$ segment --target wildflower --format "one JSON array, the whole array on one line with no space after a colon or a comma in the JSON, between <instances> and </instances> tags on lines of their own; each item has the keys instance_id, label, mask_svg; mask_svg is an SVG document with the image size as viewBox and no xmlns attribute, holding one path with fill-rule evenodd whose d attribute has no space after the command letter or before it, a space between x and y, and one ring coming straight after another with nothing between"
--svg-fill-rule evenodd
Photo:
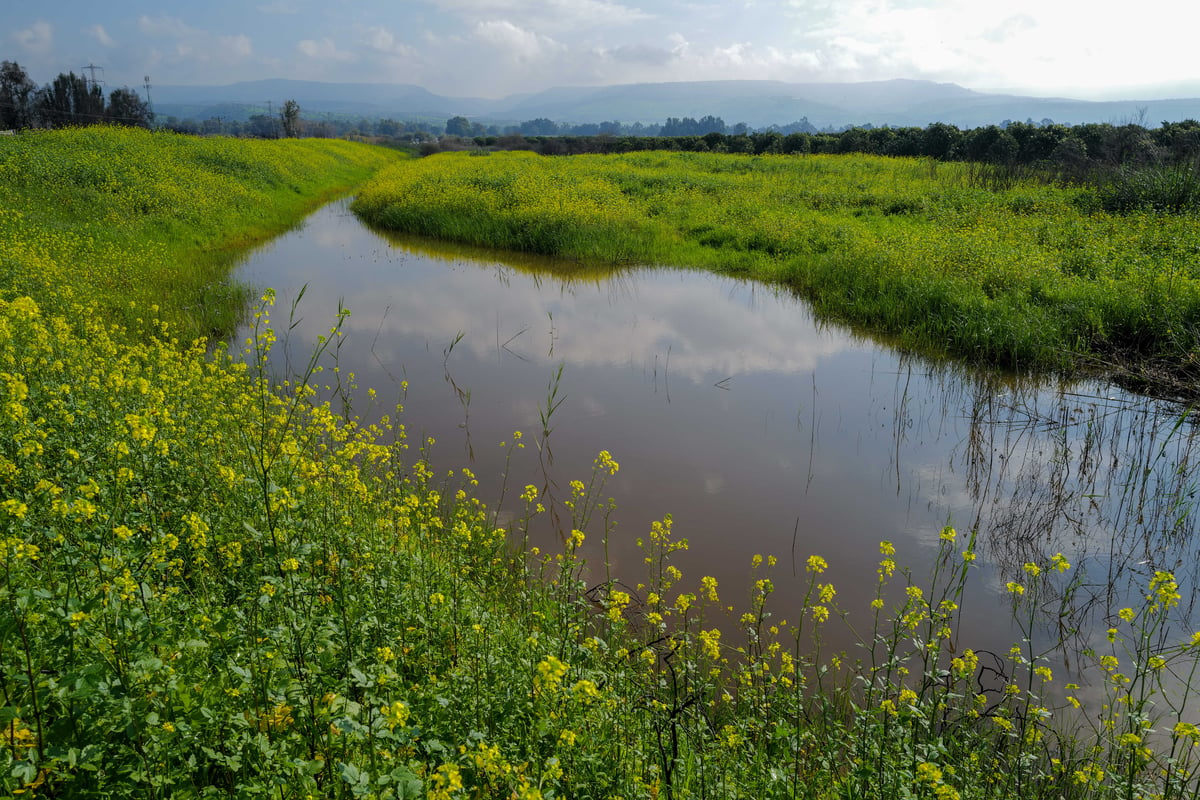
<instances>
[{"instance_id":1,"label":"wildflower","mask_svg":"<svg viewBox=\"0 0 1200 800\"><path fill-rule=\"evenodd\" d=\"M539 662L536 668L538 673L537 680L542 685L551 686L560 683L568 668L566 664L554 656L549 656Z\"/></svg>"},{"instance_id":2,"label":"wildflower","mask_svg":"<svg viewBox=\"0 0 1200 800\"><path fill-rule=\"evenodd\" d=\"M1024 594L1026 588L1021 584L1011 581L1005 584L1008 592L1016 596Z\"/></svg>"},{"instance_id":3,"label":"wildflower","mask_svg":"<svg viewBox=\"0 0 1200 800\"><path fill-rule=\"evenodd\" d=\"M954 542L956 538L956 531L953 527L945 526L941 531L938 539L949 542Z\"/></svg>"},{"instance_id":4,"label":"wildflower","mask_svg":"<svg viewBox=\"0 0 1200 800\"><path fill-rule=\"evenodd\" d=\"M1191 723L1181 721L1176 723L1173 729L1173 734L1178 737L1185 738L1189 738L1195 741L1200 739L1200 728Z\"/></svg>"},{"instance_id":5,"label":"wildflower","mask_svg":"<svg viewBox=\"0 0 1200 800\"><path fill-rule=\"evenodd\" d=\"M1123 620L1132 623L1136 615L1133 609L1126 607L1128 608L1123 608L1118 612L1118 616Z\"/></svg>"},{"instance_id":6,"label":"wildflower","mask_svg":"<svg viewBox=\"0 0 1200 800\"><path fill-rule=\"evenodd\" d=\"M1041 569L1036 563L1030 562L1026 562L1023 566L1023 570L1032 577L1036 577L1040 575Z\"/></svg>"},{"instance_id":7,"label":"wildflower","mask_svg":"<svg viewBox=\"0 0 1200 800\"><path fill-rule=\"evenodd\" d=\"M24 517L28 511L28 507L26 503L11 498L4 501L0 506L5 511L11 516L15 518L20 519Z\"/></svg>"},{"instance_id":8,"label":"wildflower","mask_svg":"<svg viewBox=\"0 0 1200 800\"><path fill-rule=\"evenodd\" d=\"M816 605L811 608L812 617L816 623L823 623L828 619L830 613L828 607L821 605Z\"/></svg>"},{"instance_id":9,"label":"wildflower","mask_svg":"<svg viewBox=\"0 0 1200 800\"><path fill-rule=\"evenodd\" d=\"M807 571L819 574L823 572L828 566L827 562L820 556L811 554L807 560Z\"/></svg>"},{"instance_id":10,"label":"wildflower","mask_svg":"<svg viewBox=\"0 0 1200 800\"><path fill-rule=\"evenodd\" d=\"M893 544L889 541L880 541L879 551L881 555L890 557L895 554L896 550Z\"/></svg>"},{"instance_id":11,"label":"wildflower","mask_svg":"<svg viewBox=\"0 0 1200 800\"><path fill-rule=\"evenodd\" d=\"M705 654L714 661L720 658L719 642L721 634L719 630L715 628L707 631L702 630L699 634L699 638L701 646Z\"/></svg>"},{"instance_id":12,"label":"wildflower","mask_svg":"<svg viewBox=\"0 0 1200 800\"><path fill-rule=\"evenodd\" d=\"M1058 572L1062 573L1071 568L1071 565L1061 552L1054 554L1051 560L1051 567Z\"/></svg>"},{"instance_id":13,"label":"wildflower","mask_svg":"<svg viewBox=\"0 0 1200 800\"><path fill-rule=\"evenodd\" d=\"M1145 597L1152 602L1151 611L1175 607L1181 598L1178 589L1178 585L1172 573L1160 570L1156 572L1149 585L1150 593Z\"/></svg>"}]
</instances>

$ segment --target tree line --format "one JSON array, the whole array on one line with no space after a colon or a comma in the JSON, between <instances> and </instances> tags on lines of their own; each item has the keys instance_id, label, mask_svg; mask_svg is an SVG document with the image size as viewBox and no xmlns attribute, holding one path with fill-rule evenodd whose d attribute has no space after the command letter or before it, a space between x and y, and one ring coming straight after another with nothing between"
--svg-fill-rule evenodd
<instances>
[{"instance_id":1,"label":"tree line","mask_svg":"<svg viewBox=\"0 0 1200 800\"><path fill-rule=\"evenodd\" d=\"M39 88L17 62L6 60L0 63L0 129L53 128L104 123L143 127L149 127L153 118L149 107L137 92L127 87L112 90L106 98L99 84L73 72L58 75L54 80Z\"/></svg>"},{"instance_id":2,"label":"tree line","mask_svg":"<svg viewBox=\"0 0 1200 800\"><path fill-rule=\"evenodd\" d=\"M701 135L667 135L527 136L520 133L442 141L443 149L466 146L496 149L526 149L549 155L628 152L638 150L671 150L757 154L861 153L888 156L924 157L1007 166L1032 165L1056 165L1066 168L1098 166L1194 165L1200 161L1200 122L1190 119L1179 122L1164 122L1155 129L1135 123L1093 123L1069 125L1051 123L1009 122L964 130L946 123L933 123L925 127L853 127L837 132L794 131L788 134L779 129L731 132L712 131Z\"/></svg>"}]
</instances>

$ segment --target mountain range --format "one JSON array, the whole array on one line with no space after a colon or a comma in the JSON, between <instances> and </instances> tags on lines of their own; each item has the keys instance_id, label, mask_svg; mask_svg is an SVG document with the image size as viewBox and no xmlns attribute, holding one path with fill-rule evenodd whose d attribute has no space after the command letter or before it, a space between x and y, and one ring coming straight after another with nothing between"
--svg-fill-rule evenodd
<instances>
[{"instance_id":1,"label":"mountain range","mask_svg":"<svg viewBox=\"0 0 1200 800\"><path fill-rule=\"evenodd\" d=\"M439 120L461 115L485 125L506 125L539 118L574 124L604 122L660 124L670 117L718 116L731 125L742 121L754 129L806 120L818 128L840 128L852 125L925 126L938 121L969 129L1010 120L1049 120L1065 124L1135 122L1151 127L1165 121L1200 119L1200 98L1093 101L980 92L949 83L905 79L850 83L792 83L776 81L716 81L630 84L593 87L561 87L498 99L441 96L416 85L339 83L271 79L216 86L161 86L154 89L153 104L159 117L243 119L278 108L287 99L298 101L304 114L328 114L351 117Z\"/></svg>"}]
</instances>

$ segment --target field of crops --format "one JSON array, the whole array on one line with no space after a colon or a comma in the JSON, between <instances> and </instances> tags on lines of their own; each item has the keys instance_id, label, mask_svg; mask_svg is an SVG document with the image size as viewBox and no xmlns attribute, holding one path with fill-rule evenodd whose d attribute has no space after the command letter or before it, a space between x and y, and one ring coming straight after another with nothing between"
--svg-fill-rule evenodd
<instances>
[{"instance_id":1,"label":"field of crops","mask_svg":"<svg viewBox=\"0 0 1200 800\"><path fill-rule=\"evenodd\" d=\"M1175 642L1164 634L1181 598L1173 575L1159 572L1093 651L1095 683L1081 688L1054 674L1027 638L993 660L971 651L956 632L959 601L975 564L974 537L942 530L935 573L920 582L905 573L890 542L881 542L871 607L855 610L867 647L859 653L826 653L820 632L843 616L825 559L813 553L798 577L776 573L774 557L747 556L755 587L740 618L711 577L681 575L671 556L687 546L666 517L644 534L644 572L584 582L579 544L610 529L603 485L620 467L603 451L556 510L569 525L561 547L551 554L523 548L531 518L548 512L536 487L510 480L518 509L506 531L475 497L469 470L434 475L425 460L432 441L410 441L399 419L364 425L311 400L342 320L336 317L305 368L284 384L268 380L272 293L254 305L254 333L236 359L187 337L214 322L187 307L187 295L163 291L177 266L214 265L195 249L228 249L298 216L315 199L391 158L365 147L315 142L246 144L94 129L0 139L5 194L0 310L0 792L11 796L74 798L636 798L851 797L988 798L1195 797L1200 737L1187 696L1164 691L1197 670L1200 633ZM1031 565L1004 592L1028 631L1042 607L1071 603L1073 568L1062 555ZM770 605L776 579L804 581L806 601L783 618ZM517 432L501 446L515 453L537 438ZM256 218L253 206L278 202L273 219ZM1096 713L1077 716L1081 696Z\"/></svg>"},{"instance_id":2,"label":"field of crops","mask_svg":"<svg viewBox=\"0 0 1200 800\"><path fill-rule=\"evenodd\" d=\"M1066 368L1132 360L1185 371L1200 350L1200 219L1143 211L1119 215L1098 212L1094 191L1027 181L991 186L978 165L867 156L751 156L684 153L659 153L551 158L516 152L485 155L445 154L392 166L360 193L354 209L371 223L390 229L573 258L647 262L744 273L797 288L825 315L900 337L908 345L1016 368Z\"/></svg>"}]
</instances>

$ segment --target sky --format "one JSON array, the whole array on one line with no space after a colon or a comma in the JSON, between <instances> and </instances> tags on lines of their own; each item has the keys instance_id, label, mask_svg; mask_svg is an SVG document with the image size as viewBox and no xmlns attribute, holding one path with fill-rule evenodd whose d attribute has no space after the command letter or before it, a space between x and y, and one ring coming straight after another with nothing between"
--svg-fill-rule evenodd
<instances>
[{"instance_id":1,"label":"sky","mask_svg":"<svg viewBox=\"0 0 1200 800\"><path fill-rule=\"evenodd\" d=\"M140 86L148 75L153 85L223 84L268 78L419 85L441 95L496 98L554 87L694 80L763 79L797 82L858 81L906 78L952 82L975 90L1090 99L1146 99L1200 95L1200 60L1194 56L1200 4L1183 0L901 0L352 0L92 0L3 0L0 15L0 59L20 62L37 84L94 63L107 88Z\"/></svg>"}]
</instances>

